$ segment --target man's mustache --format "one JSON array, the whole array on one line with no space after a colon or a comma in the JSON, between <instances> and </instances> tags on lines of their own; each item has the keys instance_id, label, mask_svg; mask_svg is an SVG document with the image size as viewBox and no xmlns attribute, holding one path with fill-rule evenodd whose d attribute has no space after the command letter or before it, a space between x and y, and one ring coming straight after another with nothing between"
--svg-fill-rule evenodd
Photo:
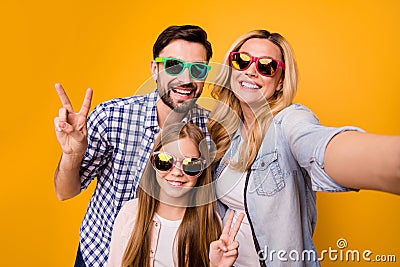
<instances>
[{"instance_id":1,"label":"man's mustache","mask_svg":"<svg viewBox=\"0 0 400 267\"><path fill-rule=\"evenodd\" d=\"M179 87L189 89L197 89L197 85L193 83L173 83L175 84L170 84L169 89L173 88L174 87Z\"/></svg>"}]
</instances>

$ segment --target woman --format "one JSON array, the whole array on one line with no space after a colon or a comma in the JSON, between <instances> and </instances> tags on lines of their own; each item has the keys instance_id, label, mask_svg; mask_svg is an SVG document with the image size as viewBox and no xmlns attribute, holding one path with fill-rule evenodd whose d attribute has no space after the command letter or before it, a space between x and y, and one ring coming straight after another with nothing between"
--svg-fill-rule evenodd
<instances>
[{"instance_id":1,"label":"woman","mask_svg":"<svg viewBox=\"0 0 400 267\"><path fill-rule=\"evenodd\" d=\"M117 216L113 229L108 266L134 266L138 267L153 266L231 266L236 258L238 243L234 241L234 237L240 225L241 219L235 224L234 229L230 231L231 223L228 222L221 235L221 223L215 209L215 205L212 181L209 168L208 147L203 133L196 125L179 123L166 126L156 140L151 159L147 165L140 183L136 199L126 202ZM234 218L232 213L230 221Z\"/></svg>"},{"instance_id":2,"label":"woman","mask_svg":"<svg viewBox=\"0 0 400 267\"><path fill-rule=\"evenodd\" d=\"M240 242L239 255L234 266L319 266L312 238L316 220L315 190L337 192L362 189L371 189L400 194L400 136L384 136L365 133L360 129L353 127L332 128L322 126L314 114L303 105L292 104L297 88L297 78L296 65L291 47L281 35L263 30L255 30L241 36L233 43L224 59L225 66L216 77L212 94L218 101L214 108L208 128L217 148L217 159L219 163L215 173L217 198L230 210L244 211L246 215L236 238ZM246 237L253 236L252 240Z\"/></svg>"}]
</instances>

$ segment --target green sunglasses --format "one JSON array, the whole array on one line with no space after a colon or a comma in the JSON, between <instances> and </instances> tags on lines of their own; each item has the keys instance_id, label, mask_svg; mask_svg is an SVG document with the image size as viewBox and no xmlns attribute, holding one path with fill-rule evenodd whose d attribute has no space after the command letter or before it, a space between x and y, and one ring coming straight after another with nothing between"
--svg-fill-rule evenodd
<instances>
[{"instance_id":1,"label":"green sunglasses","mask_svg":"<svg viewBox=\"0 0 400 267\"><path fill-rule=\"evenodd\" d=\"M155 57L155 62L160 63L164 63L164 69L166 73L172 76L177 76L181 74L187 67L188 69L191 77L197 80L204 80L206 77L208 73L211 68L212 67L204 63L196 62L191 63L187 62L174 58L165 58L157 57L156 59Z\"/></svg>"}]
</instances>

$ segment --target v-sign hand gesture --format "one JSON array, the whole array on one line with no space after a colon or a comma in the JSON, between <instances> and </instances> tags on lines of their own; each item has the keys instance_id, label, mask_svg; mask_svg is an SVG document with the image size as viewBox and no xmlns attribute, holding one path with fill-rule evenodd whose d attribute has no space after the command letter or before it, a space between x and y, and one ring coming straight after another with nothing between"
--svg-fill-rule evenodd
<instances>
[{"instance_id":1,"label":"v-sign hand gesture","mask_svg":"<svg viewBox=\"0 0 400 267\"><path fill-rule=\"evenodd\" d=\"M63 107L59 109L59 116L54 119L57 139L61 146L63 153L70 156L83 156L88 146L87 135L87 126L86 121L90 109L93 92L91 88L87 89L83 103L79 112L75 114L72 105L61 84L56 84L55 87Z\"/></svg>"},{"instance_id":2,"label":"v-sign hand gesture","mask_svg":"<svg viewBox=\"0 0 400 267\"><path fill-rule=\"evenodd\" d=\"M236 235L238 232L241 224L244 217L244 212L239 215L235 224L231 229L232 222L234 217L234 211L231 211L228 219L224 227L221 235L219 240L213 241L210 245L210 250L209 254L210 264L211 267L231 267L236 260L238 252L239 243L234 240Z\"/></svg>"}]
</instances>

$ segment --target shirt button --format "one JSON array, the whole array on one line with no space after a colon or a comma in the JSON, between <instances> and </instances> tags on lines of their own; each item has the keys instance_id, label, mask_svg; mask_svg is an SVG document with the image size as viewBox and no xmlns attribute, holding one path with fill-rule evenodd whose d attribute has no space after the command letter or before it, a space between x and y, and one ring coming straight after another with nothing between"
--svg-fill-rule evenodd
<instances>
[{"instance_id":1,"label":"shirt button","mask_svg":"<svg viewBox=\"0 0 400 267\"><path fill-rule=\"evenodd\" d=\"M261 165L261 167L264 167L265 166L265 162L262 162Z\"/></svg>"},{"instance_id":2,"label":"shirt button","mask_svg":"<svg viewBox=\"0 0 400 267\"><path fill-rule=\"evenodd\" d=\"M156 227L158 227L158 223L156 221L155 226Z\"/></svg>"},{"instance_id":3,"label":"shirt button","mask_svg":"<svg viewBox=\"0 0 400 267\"><path fill-rule=\"evenodd\" d=\"M151 251L152 255L154 252L152 249Z\"/></svg>"}]
</instances>

